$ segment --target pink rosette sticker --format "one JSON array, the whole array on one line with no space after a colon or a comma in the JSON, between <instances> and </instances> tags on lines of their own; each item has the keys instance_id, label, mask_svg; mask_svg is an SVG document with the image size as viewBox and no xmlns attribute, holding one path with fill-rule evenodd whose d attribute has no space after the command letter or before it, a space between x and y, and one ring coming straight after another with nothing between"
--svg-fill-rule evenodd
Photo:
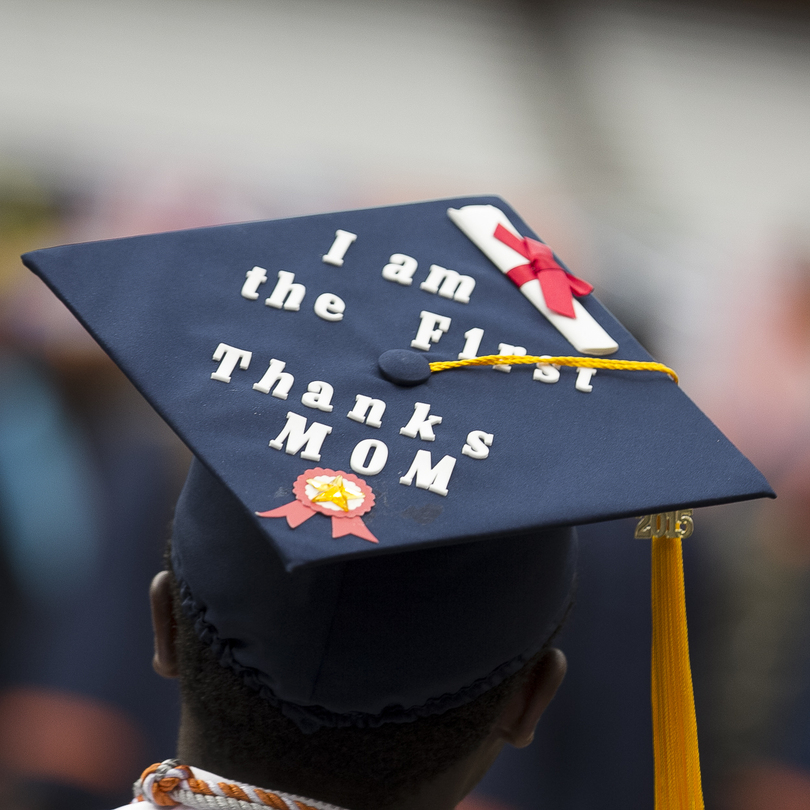
<instances>
[{"instance_id":1,"label":"pink rosette sticker","mask_svg":"<svg viewBox=\"0 0 810 810\"><path fill-rule=\"evenodd\" d=\"M372 508L375 498L371 488L365 481L350 473L321 468L313 468L299 475L293 486L295 500L273 510L255 513L260 517L285 517L290 528L294 529L310 518L317 512L332 518L332 537L337 538L352 534L373 543L378 543L377 539L364 524L360 517Z\"/></svg>"}]
</instances>

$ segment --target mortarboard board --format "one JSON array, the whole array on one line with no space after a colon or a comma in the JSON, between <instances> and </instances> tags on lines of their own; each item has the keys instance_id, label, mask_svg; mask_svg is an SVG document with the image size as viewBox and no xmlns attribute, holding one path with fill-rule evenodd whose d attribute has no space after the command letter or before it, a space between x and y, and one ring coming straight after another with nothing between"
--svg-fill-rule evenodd
<instances>
[{"instance_id":1,"label":"mortarboard board","mask_svg":"<svg viewBox=\"0 0 810 810\"><path fill-rule=\"evenodd\" d=\"M484 196L185 231L47 249L23 257L79 318L196 456L174 520L173 558L199 632L218 648L221 659L305 728L408 720L467 702L514 671L541 647L566 607L572 572L571 526L629 515L651 514L639 533L678 542L690 519L684 508L773 495L766 481L680 390L677 385L507 204ZM659 582L677 580L677 564Z\"/></svg>"}]
</instances>

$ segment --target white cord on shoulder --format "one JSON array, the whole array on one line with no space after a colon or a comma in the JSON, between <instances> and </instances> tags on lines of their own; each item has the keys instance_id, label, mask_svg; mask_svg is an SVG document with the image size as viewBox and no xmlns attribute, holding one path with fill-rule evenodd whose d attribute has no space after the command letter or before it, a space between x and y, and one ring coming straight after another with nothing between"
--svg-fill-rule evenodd
<instances>
[{"instance_id":1,"label":"white cord on shoulder","mask_svg":"<svg viewBox=\"0 0 810 810\"><path fill-rule=\"evenodd\" d=\"M133 787L134 796L133 804L142 802L161 808L180 805L198 810L255 810L259 807L275 810L345 810L334 805L300 796L273 790L265 790L243 783L221 779L213 774L183 765L176 760L167 760L148 769Z\"/></svg>"}]
</instances>

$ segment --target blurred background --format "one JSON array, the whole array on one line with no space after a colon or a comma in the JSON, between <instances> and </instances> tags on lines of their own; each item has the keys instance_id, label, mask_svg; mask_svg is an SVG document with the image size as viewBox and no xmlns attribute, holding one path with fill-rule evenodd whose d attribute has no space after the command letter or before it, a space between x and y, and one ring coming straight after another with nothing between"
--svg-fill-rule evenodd
<instances>
[{"instance_id":1,"label":"blurred background","mask_svg":"<svg viewBox=\"0 0 810 810\"><path fill-rule=\"evenodd\" d=\"M0 808L93 810L127 802L131 783L146 765L173 755L178 706L174 685L152 675L146 588L159 560L188 455L71 317L18 261L20 252L47 245L230 222L475 193L502 194L660 360L678 369L683 387L770 479L780 500L700 511L686 551L687 594L707 805L727 810L810 807L810 7L801 2L435 0L0 0L0 797ZM583 530L580 602L560 644L570 656L569 674L532 747L503 756L464 809L647 808L653 803L649 704L649 560L625 521Z\"/></svg>"}]
</instances>

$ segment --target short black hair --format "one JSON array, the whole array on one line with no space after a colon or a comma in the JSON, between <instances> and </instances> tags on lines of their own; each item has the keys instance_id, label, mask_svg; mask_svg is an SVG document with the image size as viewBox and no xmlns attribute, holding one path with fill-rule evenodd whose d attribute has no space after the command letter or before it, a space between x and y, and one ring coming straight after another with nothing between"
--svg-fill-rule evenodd
<instances>
[{"instance_id":1,"label":"short black hair","mask_svg":"<svg viewBox=\"0 0 810 810\"><path fill-rule=\"evenodd\" d=\"M165 554L173 595L180 686L182 697L209 749L227 761L249 763L257 770L266 762L268 770L280 770L296 787L262 784L263 788L302 791L298 786L317 781L321 789L320 799L338 804L348 804L357 810L381 810L405 795L406 791L432 779L475 750L491 730L500 710L531 674L533 667L548 649L554 636L517 672L471 702L438 715L418 719L409 723L387 723L375 728L323 728L308 735L221 662L195 632L193 620L183 610L180 584L172 571L170 553Z\"/></svg>"}]
</instances>

